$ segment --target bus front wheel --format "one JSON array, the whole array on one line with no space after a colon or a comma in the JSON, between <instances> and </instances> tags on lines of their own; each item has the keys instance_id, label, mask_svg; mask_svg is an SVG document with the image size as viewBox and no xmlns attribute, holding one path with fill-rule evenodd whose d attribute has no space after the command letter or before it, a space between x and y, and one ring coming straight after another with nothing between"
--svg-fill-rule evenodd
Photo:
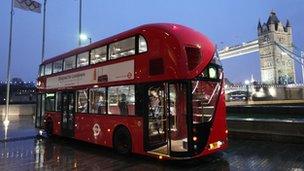
<instances>
[{"instance_id":1,"label":"bus front wheel","mask_svg":"<svg viewBox=\"0 0 304 171\"><path fill-rule=\"evenodd\" d=\"M132 146L131 137L129 132L127 128L122 126L116 129L114 133L113 144L114 150L121 154L130 154L132 150Z\"/></svg>"}]
</instances>

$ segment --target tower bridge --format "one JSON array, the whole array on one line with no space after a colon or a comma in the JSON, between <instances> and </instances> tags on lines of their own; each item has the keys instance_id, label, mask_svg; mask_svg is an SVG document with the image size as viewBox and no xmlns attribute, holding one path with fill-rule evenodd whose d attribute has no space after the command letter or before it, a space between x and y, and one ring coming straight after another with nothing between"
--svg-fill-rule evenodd
<instances>
[{"instance_id":1,"label":"tower bridge","mask_svg":"<svg viewBox=\"0 0 304 171\"><path fill-rule=\"evenodd\" d=\"M290 23L288 19L285 25L282 24L276 15L276 13L272 11L266 23L261 24L259 20L257 28L258 35L258 39L246 42L238 45L227 47L223 49L219 50L219 56L221 60L225 60L231 58L238 57L247 54L259 51L260 57L261 81L262 83L271 84L286 84L295 83L296 79L295 72L295 66L294 61L300 63L302 67L302 79L304 82L304 54L301 50L300 53L294 52L295 47L292 40L292 28Z\"/></svg>"},{"instance_id":2,"label":"tower bridge","mask_svg":"<svg viewBox=\"0 0 304 171\"><path fill-rule=\"evenodd\" d=\"M219 51L219 55L221 60L223 60L231 58L240 56L251 53L259 51L259 49L258 40L254 40L252 41L248 41L250 42L243 43L239 45L229 47L225 47L225 48Z\"/></svg>"}]
</instances>

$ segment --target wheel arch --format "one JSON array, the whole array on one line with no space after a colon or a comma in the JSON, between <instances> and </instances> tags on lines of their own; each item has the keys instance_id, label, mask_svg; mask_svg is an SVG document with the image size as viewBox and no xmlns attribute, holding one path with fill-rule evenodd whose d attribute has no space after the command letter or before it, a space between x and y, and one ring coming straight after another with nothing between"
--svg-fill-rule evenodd
<instances>
[{"instance_id":1,"label":"wheel arch","mask_svg":"<svg viewBox=\"0 0 304 171\"><path fill-rule=\"evenodd\" d=\"M116 125L113 131L112 136L112 146L114 149L114 139L116 132L120 129L125 129L128 133L130 138L131 144L131 151L132 153L134 149L133 146L133 141L132 134L130 130L126 125L122 124L117 124L119 125Z\"/></svg>"}]
</instances>

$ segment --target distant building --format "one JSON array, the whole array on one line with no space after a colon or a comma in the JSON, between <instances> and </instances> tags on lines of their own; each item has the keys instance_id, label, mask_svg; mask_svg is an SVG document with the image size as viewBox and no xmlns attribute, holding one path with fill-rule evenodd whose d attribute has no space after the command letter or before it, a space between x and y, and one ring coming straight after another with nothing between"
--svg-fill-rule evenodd
<instances>
[{"instance_id":1,"label":"distant building","mask_svg":"<svg viewBox=\"0 0 304 171\"><path fill-rule=\"evenodd\" d=\"M33 82L29 82L17 81L12 80L10 87L10 103L14 104L23 103L35 103L36 101L36 88L34 83ZM0 104L5 104L6 100L6 83L0 83Z\"/></svg>"},{"instance_id":2,"label":"distant building","mask_svg":"<svg viewBox=\"0 0 304 171\"><path fill-rule=\"evenodd\" d=\"M267 84L287 84L294 83L296 78L295 77L295 69L294 60L290 58L287 54L282 52L275 44L275 42L279 43L291 51L293 51L292 42L292 28L288 19L284 26L277 17L275 12L272 11L266 23L261 24L260 20L257 27L258 33L258 37L260 57L261 73L261 82Z\"/></svg>"}]
</instances>

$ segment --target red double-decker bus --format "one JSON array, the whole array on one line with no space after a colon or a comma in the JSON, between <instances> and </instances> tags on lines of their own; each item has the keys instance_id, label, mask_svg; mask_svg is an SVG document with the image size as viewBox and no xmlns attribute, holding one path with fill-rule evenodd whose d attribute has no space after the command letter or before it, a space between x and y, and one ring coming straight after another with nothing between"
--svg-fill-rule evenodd
<instances>
[{"instance_id":1,"label":"red double-decker bus","mask_svg":"<svg viewBox=\"0 0 304 171\"><path fill-rule=\"evenodd\" d=\"M134 153L153 156L163 159L181 159L199 157L225 149L227 145L227 133L225 104L223 84L223 71L217 56L216 49L209 39L200 33L182 25L172 24L148 24L130 30L111 37L71 51L47 60L40 65L38 84L38 98L36 122L36 126L44 129L48 135L58 135L113 148L120 153Z\"/></svg>"}]
</instances>

